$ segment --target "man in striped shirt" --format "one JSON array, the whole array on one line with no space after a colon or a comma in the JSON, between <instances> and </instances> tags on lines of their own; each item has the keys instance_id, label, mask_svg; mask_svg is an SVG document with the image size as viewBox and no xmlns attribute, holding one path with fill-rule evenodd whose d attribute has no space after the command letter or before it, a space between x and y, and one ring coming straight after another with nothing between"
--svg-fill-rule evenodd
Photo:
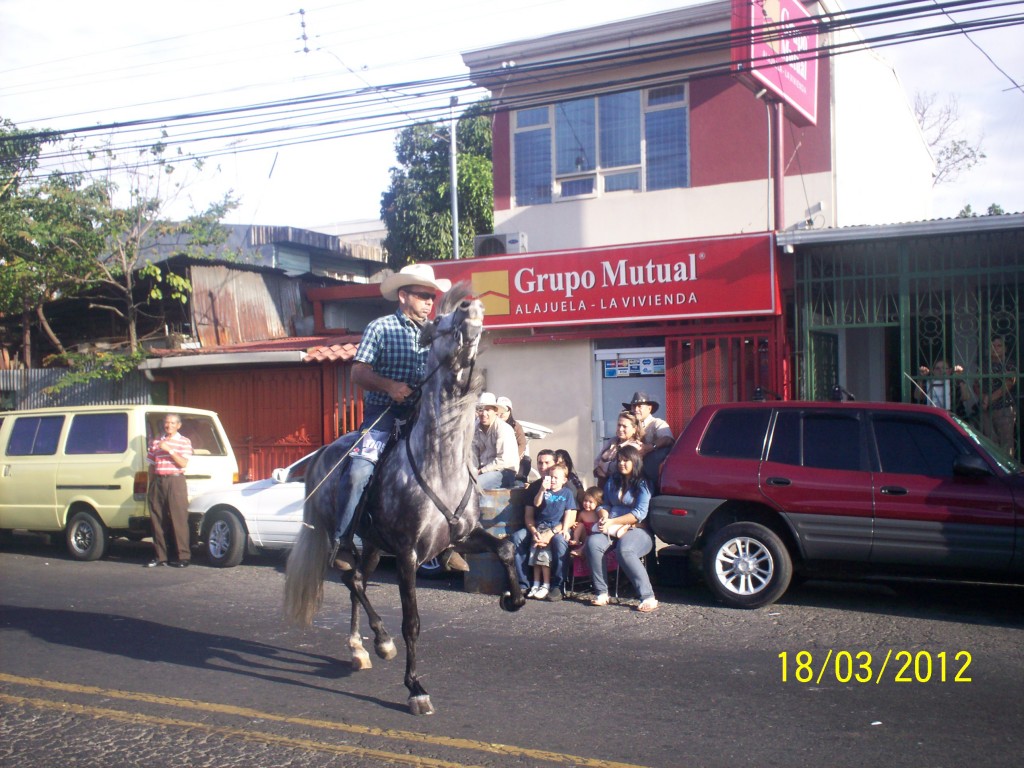
<instances>
[{"instance_id":1,"label":"man in striped shirt","mask_svg":"<svg viewBox=\"0 0 1024 768\"><path fill-rule=\"evenodd\" d=\"M188 522L188 505L187 488L184 471L193 452L191 441L179 433L181 422L180 414L166 414L163 424L164 434L150 441L147 458L150 477L148 495L155 553L155 558L148 563L147 567L165 566L188 567L190 560L190 540ZM177 559L168 563L168 544L174 547Z\"/></svg>"}]
</instances>

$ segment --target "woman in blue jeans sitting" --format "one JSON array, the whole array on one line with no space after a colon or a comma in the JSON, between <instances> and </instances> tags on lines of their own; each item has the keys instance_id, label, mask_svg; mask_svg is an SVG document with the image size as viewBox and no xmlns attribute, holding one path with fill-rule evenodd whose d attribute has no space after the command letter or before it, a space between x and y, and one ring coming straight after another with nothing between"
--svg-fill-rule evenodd
<instances>
[{"instance_id":1,"label":"woman in blue jeans sitting","mask_svg":"<svg viewBox=\"0 0 1024 768\"><path fill-rule=\"evenodd\" d=\"M643 476L643 460L640 450L630 444L619 449L615 471L607 478L604 488L603 504L599 511L600 518L586 542L586 554L592 574L594 595L590 604L597 606L607 605L609 601L605 555L611 547L616 546L619 565L636 589L641 601L636 610L646 613L654 611L658 605L647 571L641 559L653 549L653 538L645 525L651 493Z\"/></svg>"}]
</instances>

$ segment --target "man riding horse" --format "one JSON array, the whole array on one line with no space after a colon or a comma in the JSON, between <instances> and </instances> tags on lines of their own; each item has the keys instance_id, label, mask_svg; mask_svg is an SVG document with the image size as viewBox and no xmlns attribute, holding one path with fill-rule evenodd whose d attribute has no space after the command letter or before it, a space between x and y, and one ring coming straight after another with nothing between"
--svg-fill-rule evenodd
<instances>
[{"instance_id":1,"label":"man riding horse","mask_svg":"<svg viewBox=\"0 0 1024 768\"><path fill-rule=\"evenodd\" d=\"M381 284L381 292L385 299L400 302L395 313L373 320L366 328L354 359L351 379L364 390L364 416L341 479L340 496L341 500L333 542L334 566L344 571L354 569L356 562L353 540L353 522L360 499L373 474L377 459L395 431L412 416L421 383L425 375L428 347L420 345L420 331L433 309L437 294L446 292L452 285L448 279L436 279L430 265L412 264L390 275ZM440 557L447 570L469 571L468 563L450 547Z\"/></svg>"}]
</instances>

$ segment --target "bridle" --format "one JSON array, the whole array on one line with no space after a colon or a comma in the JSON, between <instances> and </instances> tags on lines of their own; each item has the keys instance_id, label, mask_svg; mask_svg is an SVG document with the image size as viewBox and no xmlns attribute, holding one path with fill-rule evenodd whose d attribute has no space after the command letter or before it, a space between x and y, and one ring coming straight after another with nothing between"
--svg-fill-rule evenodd
<instances>
[{"instance_id":1,"label":"bridle","mask_svg":"<svg viewBox=\"0 0 1024 768\"><path fill-rule=\"evenodd\" d=\"M466 466L469 482L458 506L453 513L428 484L414 458L409 437L417 416L414 416L407 429L405 440L407 458L414 475L424 492L446 519L451 529L455 527L467 507L477 481L470 467ZM432 345L437 339L457 334L462 335L462 323L453 323L448 329L431 334L429 344ZM438 360L437 364L426 374L421 382L413 389L418 400L422 392L422 386L437 373L444 362ZM467 377L461 393L463 397L467 394L472 383L475 366L475 356L470 363ZM437 320L432 323L437 329Z\"/></svg>"}]
</instances>

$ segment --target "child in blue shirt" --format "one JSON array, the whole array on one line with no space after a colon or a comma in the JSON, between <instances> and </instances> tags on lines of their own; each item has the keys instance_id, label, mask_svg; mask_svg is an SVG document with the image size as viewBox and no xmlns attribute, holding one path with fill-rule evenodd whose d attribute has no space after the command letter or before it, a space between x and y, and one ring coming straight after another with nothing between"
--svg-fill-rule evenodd
<instances>
[{"instance_id":1,"label":"child in blue shirt","mask_svg":"<svg viewBox=\"0 0 1024 768\"><path fill-rule=\"evenodd\" d=\"M542 488L538 494L539 504L536 508L527 508L526 523L533 540L528 563L533 566L533 581L526 597L544 600L551 588L552 540L555 536L564 536L575 518L576 506L575 493L567 486L568 468L560 462L552 467L542 481Z\"/></svg>"}]
</instances>

